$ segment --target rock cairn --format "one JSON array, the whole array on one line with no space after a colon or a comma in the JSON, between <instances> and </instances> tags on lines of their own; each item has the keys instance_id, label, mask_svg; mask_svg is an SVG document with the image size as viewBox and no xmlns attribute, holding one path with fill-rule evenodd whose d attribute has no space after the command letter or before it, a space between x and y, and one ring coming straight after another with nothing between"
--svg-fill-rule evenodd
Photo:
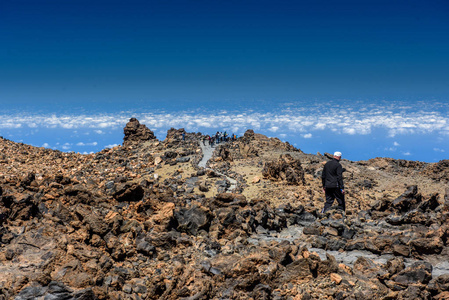
<instances>
[{"instance_id":1,"label":"rock cairn","mask_svg":"<svg viewBox=\"0 0 449 300\"><path fill-rule=\"evenodd\" d=\"M123 145L126 147L139 144L145 141L156 139L154 133L143 124L142 124L135 118L131 118L124 128L124 134Z\"/></svg>"}]
</instances>

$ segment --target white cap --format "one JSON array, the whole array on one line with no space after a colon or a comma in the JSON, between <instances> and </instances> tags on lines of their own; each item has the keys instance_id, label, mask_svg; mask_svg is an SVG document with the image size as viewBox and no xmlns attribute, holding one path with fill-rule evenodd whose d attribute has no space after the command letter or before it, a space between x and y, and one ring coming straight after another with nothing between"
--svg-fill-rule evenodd
<instances>
[{"instance_id":1,"label":"white cap","mask_svg":"<svg viewBox=\"0 0 449 300\"><path fill-rule=\"evenodd\" d=\"M342 153L338 151L336 152L334 152L334 156L337 157L341 157L342 155Z\"/></svg>"}]
</instances>

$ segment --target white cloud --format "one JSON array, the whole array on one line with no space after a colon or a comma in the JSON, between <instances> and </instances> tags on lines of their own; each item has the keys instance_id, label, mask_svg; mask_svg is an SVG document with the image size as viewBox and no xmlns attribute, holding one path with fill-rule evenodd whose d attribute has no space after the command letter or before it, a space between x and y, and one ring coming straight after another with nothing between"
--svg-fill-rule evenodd
<instances>
[{"instance_id":1,"label":"white cloud","mask_svg":"<svg viewBox=\"0 0 449 300\"><path fill-rule=\"evenodd\" d=\"M402 154L406 156L410 156L412 154L409 152L403 152Z\"/></svg>"},{"instance_id":2,"label":"white cloud","mask_svg":"<svg viewBox=\"0 0 449 300\"><path fill-rule=\"evenodd\" d=\"M354 128L345 128L344 127L343 132L347 134L352 135L356 134L356 129Z\"/></svg>"},{"instance_id":3,"label":"white cloud","mask_svg":"<svg viewBox=\"0 0 449 300\"><path fill-rule=\"evenodd\" d=\"M432 149L436 152L440 152L443 153L446 151L443 149L438 148L434 148Z\"/></svg>"},{"instance_id":4,"label":"white cloud","mask_svg":"<svg viewBox=\"0 0 449 300\"><path fill-rule=\"evenodd\" d=\"M47 148L51 147L50 146L48 143L44 143L42 146L42 147Z\"/></svg>"},{"instance_id":5,"label":"white cloud","mask_svg":"<svg viewBox=\"0 0 449 300\"><path fill-rule=\"evenodd\" d=\"M103 122L96 125L99 126L97 127L104 128L113 127L115 123L111 122Z\"/></svg>"},{"instance_id":6,"label":"white cloud","mask_svg":"<svg viewBox=\"0 0 449 300\"><path fill-rule=\"evenodd\" d=\"M395 141L393 144L393 145L397 147L397 146L401 146L400 145L399 143Z\"/></svg>"},{"instance_id":7,"label":"white cloud","mask_svg":"<svg viewBox=\"0 0 449 300\"><path fill-rule=\"evenodd\" d=\"M79 142L75 145L80 146L95 146L99 143L95 142L88 143L80 142Z\"/></svg>"},{"instance_id":8,"label":"white cloud","mask_svg":"<svg viewBox=\"0 0 449 300\"><path fill-rule=\"evenodd\" d=\"M314 128L318 130L324 130L326 127L326 123L319 122L315 124L314 123Z\"/></svg>"},{"instance_id":9,"label":"white cloud","mask_svg":"<svg viewBox=\"0 0 449 300\"><path fill-rule=\"evenodd\" d=\"M9 129L15 129L23 127L21 126L23 125L19 123L15 123L15 120L7 120L8 117L6 116L1 116L0 119L5 119L6 121L0 123L0 128Z\"/></svg>"},{"instance_id":10,"label":"white cloud","mask_svg":"<svg viewBox=\"0 0 449 300\"><path fill-rule=\"evenodd\" d=\"M307 139L312 138L312 133L306 133L308 134L303 134L302 137Z\"/></svg>"},{"instance_id":11,"label":"white cloud","mask_svg":"<svg viewBox=\"0 0 449 300\"><path fill-rule=\"evenodd\" d=\"M119 145L120 144L109 144L111 145L106 145L105 148L113 148Z\"/></svg>"}]
</instances>

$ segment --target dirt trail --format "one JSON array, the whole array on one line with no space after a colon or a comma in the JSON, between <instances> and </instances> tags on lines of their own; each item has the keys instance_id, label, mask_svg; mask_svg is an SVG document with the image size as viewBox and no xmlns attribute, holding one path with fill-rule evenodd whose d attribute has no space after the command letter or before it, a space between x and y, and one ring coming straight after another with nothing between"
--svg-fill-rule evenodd
<instances>
[{"instance_id":1,"label":"dirt trail","mask_svg":"<svg viewBox=\"0 0 449 300\"><path fill-rule=\"evenodd\" d=\"M206 165L207 163L212 157L215 147L213 147L209 145L205 145L204 146L202 142L199 142L201 148L203 153L203 157L199 163L198 164L199 167L202 167L207 169ZM236 180L225 175L215 170L214 171L215 173L222 176L226 177L226 179L230 182L230 186L227 190L227 192L231 192L235 190L237 186L237 182Z\"/></svg>"}]
</instances>

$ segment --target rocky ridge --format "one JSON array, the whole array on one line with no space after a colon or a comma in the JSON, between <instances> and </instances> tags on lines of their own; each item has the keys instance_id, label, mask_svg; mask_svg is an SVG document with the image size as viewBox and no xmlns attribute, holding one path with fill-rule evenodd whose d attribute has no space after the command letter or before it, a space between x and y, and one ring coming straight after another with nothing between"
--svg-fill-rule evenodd
<instances>
[{"instance_id":1,"label":"rocky ridge","mask_svg":"<svg viewBox=\"0 0 449 300\"><path fill-rule=\"evenodd\" d=\"M0 262L0 299L330 299L447 299L449 295L448 237L449 191L447 187L449 170L447 160L432 164L383 158L355 162L343 160L348 206L346 214L334 209L323 216L319 212L323 205L320 172L328 156L306 154L287 143L249 131L235 142L219 145L207 165L209 169L197 168L202 158L200 133L189 133L182 129L170 129L165 140L159 142L150 130L132 118L124 130L124 145L87 155L62 152L20 144L0 138ZM233 193L225 193L226 179L218 173L236 179L238 187Z\"/></svg>"}]
</instances>

